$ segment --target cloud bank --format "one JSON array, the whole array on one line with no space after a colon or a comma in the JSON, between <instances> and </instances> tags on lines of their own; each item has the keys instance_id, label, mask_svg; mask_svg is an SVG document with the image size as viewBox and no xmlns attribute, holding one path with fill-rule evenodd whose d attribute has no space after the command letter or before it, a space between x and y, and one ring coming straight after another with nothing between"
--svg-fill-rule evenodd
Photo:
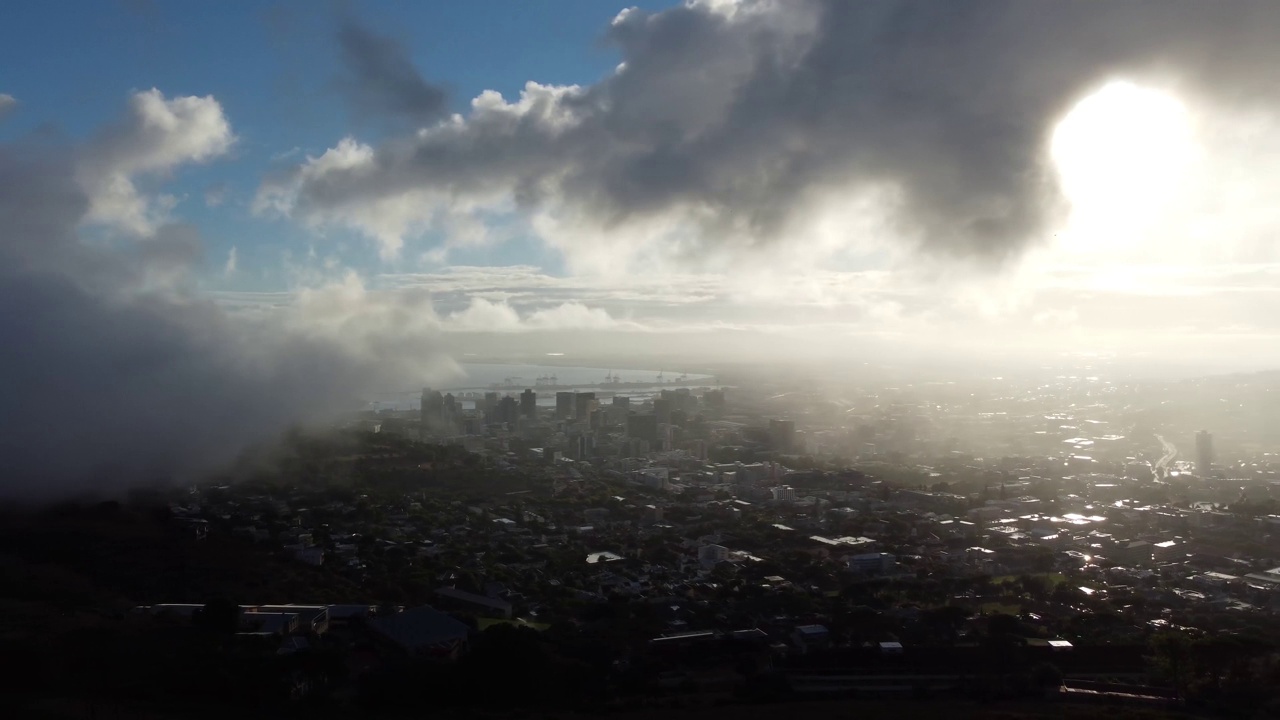
<instances>
[{"instance_id":1,"label":"cloud bank","mask_svg":"<svg viewBox=\"0 0 1280 720\"><path fill-rule=\"evenodd\" d=\"M392 256L404 241L453 217L498 209L515 212L573 263L601 267L638 258L712 259L783 242L801 251L820 252L852 246L921 248L940 256L998 260L1016 254L1042 237L1064 208L1046 152L1053 123L1079 98L1116 73L1176 85L1182 92L1229 105L1275 95L1280 48L1269 35L1280 23L1280 5L1260 0L1225 4L1180 0L1095 4L1002 0L928 4L826 0L691 1L664 12L623 11L605 34L623 58L616 72L588 87L529 84L514 101L488 91L475 98L468 110L375 146L349 138L262 186L257 206L287 214L313 226L337 225L363 232ZM394 46L363 35L362 57L390 56L394 61L355 64L387 68L366 105L396 111L402 104L435 108L431 85L412 72Z\"/></svg>"},{"instance_id":2,"label":"cloud bank","mask_svg":"<svg viewBox=\"0 0 1280 720\"><path fill-rule=\"evenodd\" d=\"M192 478L231 459L246 446L296 423L327 418L357 405L364 392L393 383L419 384L434 368L443 367L431 330L413 322L425 294L403 293L392 303L367 293L357 279L306 289L286 309L268 314L230 314L195 289L192 276L202 252L195 231L157 216L158 201L132 185L139 174L171 172L186 163L211 161L228 149L234 137L217 101L210 97L166 97L155 89L132 96L126 118L82 145L33 139L0 146L0 306L0 330L10 351L0 354L0 374L6 389L0 396L0 457L5 458L0 494L39 500L79 492L109 493L140 481ZM78 228L84 223L105 223L116 233L116 242L84 242Z\"/></svg>"}]
</instances>

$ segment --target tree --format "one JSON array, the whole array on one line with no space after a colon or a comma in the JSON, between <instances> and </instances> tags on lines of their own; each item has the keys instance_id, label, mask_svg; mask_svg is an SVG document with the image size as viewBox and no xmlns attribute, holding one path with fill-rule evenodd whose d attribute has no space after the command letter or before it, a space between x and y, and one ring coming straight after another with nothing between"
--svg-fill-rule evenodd
<instances>
[{"instance_id":1,"label":"tree","mask_svg":"<svg viewBox=\"0 0 1280 720\"><path fill-rule=\"evenodd\" d=\"M1185 697L1186 678L1189 674L1189 668L1191 653L1191 643L1187 636L1178 632L1171 631L1158 634L1151 639L1150 645L1153 652L1153 659L1158 670L1173 683L1178 699Z\"/></svg>"},{"instance_id":2,"label":"tree","mask_svg":"<svg viewBox=\"0 0 1280 720\"><path fill-rule=\"evenodd\" d=\"M1034 554L1032 558L1032 567L1039 572L1049 572L1053 570L1055 566L1055 559L1052 550L1043 546L1036 546Z\"/></svg>"},{"instance_id":3,"label":"tree","mask_svg":"<svg viewBox=\"0 0 1280 720\"><path fill-rule=\"evenodd\" d=\"M1020 623L1016 617L1003 613L997 613L990 616L988 620L988 636L992 638L1004 639L1016 636L1020 631Z\"/></svg>"},{"instance_id":4,"label":"tree","mask_svg":"<svg viewBox=\"0 0 1280 720\"><path fill-rule=\"evenodd\" d=\"M1049 585L1046 577L1035 575L1023 575L1018 578L1018 583L1023 591L1035 599L1044 596L1049 591Z\"/></svg>"},{"instance_id":5,"label":"tree","mask_svg":"<svg viewBox=\"0 0 1280 720\"><path fill-rule=\"evenodd\" d=\"M1059 668L1052 664L1047 662L1040 662L1031 669L1030 678L1033 686L1046 690L1062 686L1063 677Z\"/></svg>"},{"instance_id":6,"label":"tree","mask_svg":"<svg viewBox=\"0 0 1280 720\"><path fill-rule=\"evenodd\" d=\"M922 619L936 629L944 637L953 643L959 630L963 626L970 614L968 610L958 606L949 605L932 609L926 612Z\"/></svg>"}]
</instances>

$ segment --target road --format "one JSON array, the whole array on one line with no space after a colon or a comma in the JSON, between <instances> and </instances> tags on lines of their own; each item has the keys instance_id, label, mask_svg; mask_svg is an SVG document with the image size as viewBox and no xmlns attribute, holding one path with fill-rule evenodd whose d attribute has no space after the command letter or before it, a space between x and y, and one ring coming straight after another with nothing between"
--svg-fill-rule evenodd
<instances>
[{"instance_id":1,"label":"road","mask_svg":"<svg viewBox=\"0 0 1280 720\"><path fill-rule=\"evenodd\" d=\"M1165 453L1152 467L1153 475L1153 479L1157 481L1162 481L1168 474L1169 467L1176 457L1179 452L1175 446L1160 435L1156 435L1157 440L1162 444Z\"/></svg>"}]
</instances>

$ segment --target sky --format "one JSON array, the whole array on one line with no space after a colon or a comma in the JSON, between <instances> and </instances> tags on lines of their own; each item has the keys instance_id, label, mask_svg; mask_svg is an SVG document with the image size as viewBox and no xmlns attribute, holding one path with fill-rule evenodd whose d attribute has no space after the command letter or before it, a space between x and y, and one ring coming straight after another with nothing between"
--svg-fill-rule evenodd
<instances>
[{"instance_id":1,"label":"sky","mask_svg":"<svg viewBox=\"0 0 1280 720\"><path fill-rule=\"evenodd\" d=\"M633 5L592 0L529 3L14 1L0 25L0 294L10 306L0 330L21 353L1 361L0 420L30 428L0 441L0 449L32 483L90 486L106 477L193 473L293 421L331 416L374 391L437 382L469 357L536 357L552 351L587 365L593 358L790 361L801 358L1040 363L1089 356L1227 370L1273 367L1280 361L1279 216L1280 4L1263 0L1084 3L996 0L953 3L817 0L694 0ZM50 426L90 449L55 460Z\"/></svg>"},{"instance_id":2,"label":"sky","mask_svg":"<svg viewBox=\"0 0 1280 720\"><path fill-rule=\"evenodd\" d=\"M619 9L607 3L574 0L546 6L490 0L462 3L372 2L350 7L326 2L238 3L186 3L109 0L105 2L14 3L0 29L0 66L24 71L5 73L5 93L22 101L0 126L0 139L11 140L40 128L52 128L73 138L84 138L120 116L131 93L158 88L166 97L213 96L233 129L237 141L214 161L181 168L156 183L180 201L174 215L200 227L209 257L225 260L233 246L246 271L216 283L218 288L280 289L283 252L306 253L316 237L253 215L250 205L265 172L312 154L319 154L348 133L367 139L385 137L388 129L375 116L344 104L341 82L344 72L337 32L345 20L404 48L405 59L449 88L448 108L464 113L471 98L488 89L517 95L529 76L554 84L592 83L613 70L619 54L600 42L602 32ZM555 266L560 259L533 246L517 244L456 259L477 263L512 259ZM361 248L344 249L345 238L330 238L323 250L364 271L386 271L384 263L371 264Z\"/></svg>"}]
</instances>

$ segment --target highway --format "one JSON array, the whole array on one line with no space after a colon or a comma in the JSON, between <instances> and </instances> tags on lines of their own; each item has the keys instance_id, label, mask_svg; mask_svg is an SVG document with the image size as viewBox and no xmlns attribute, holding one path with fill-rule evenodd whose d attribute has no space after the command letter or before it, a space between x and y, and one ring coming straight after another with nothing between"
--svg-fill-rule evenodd
<instances>
[{"instance_id":1,"label":"highway","mask_svg":"<svg viewBox=\"0 0 1280 720\"><path fill-rule=\"evenodd\" d=\"M1164 450L1164 454L1152 467L1154 481L1162 481L1167 475L1171 464L1177 456L1178 451L1175 445L1168 441L1162 435L1156 435L1157 440L1162 444Z\"/></svg>"}]
</instances>

